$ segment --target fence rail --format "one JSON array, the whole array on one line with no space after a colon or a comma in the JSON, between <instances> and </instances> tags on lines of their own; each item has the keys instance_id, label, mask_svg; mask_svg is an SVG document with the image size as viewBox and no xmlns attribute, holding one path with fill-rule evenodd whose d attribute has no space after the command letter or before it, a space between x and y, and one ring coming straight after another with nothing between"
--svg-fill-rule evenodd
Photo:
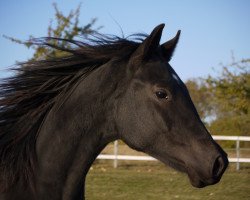
<instances>
[{"instance_id":1,"label":"fence rail","mask_svg":"<svg viewBox=\"0 0 250 200\"><path fill-rule=\"evenodd\" d=\"M250 137L246 136L223 136L215 135L217 136L212 136L214 140L220 141L222 140L231 141L235 141L236 143L236 149L235 147L236 154L236 158L229 158L229 162L231 162L236 163L236 170L239 170L240 168L240 163L250 163L250 158L244 158L240 157L240 142L243 141L250 142ZM100 154L97 158L97 159L114 160L114 168L117 168L118 166L118 160L122 160L141 161L156 161L156 159L152 157L148 156L142 156L122 155L118 155L118 141L115 141L114 144L114 154Z\"/></svg>"}]
</instances>

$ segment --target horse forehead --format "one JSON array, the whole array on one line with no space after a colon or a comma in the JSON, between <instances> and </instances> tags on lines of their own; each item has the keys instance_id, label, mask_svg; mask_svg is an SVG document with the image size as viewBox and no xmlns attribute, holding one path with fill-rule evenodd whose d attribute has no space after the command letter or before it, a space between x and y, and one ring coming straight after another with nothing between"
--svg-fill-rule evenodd
<instances>
[{"instance_id":1,"label":"horse forehead","mask_svg":"<svg viewBox=\"0 0 250 200\"><path fill-rule=\"evenodd\" d=\"M177 81L178 84L181 84L183 82L181 80L175 72L171 72L171 75L173 79Z\"/></svg>"},{"instance_id":2,"label":"horse forehead","mask_svg":"<svg viewBox=\"0 0 250 200\"><path fill-rule=\"evenodd\" d=\"M157 80L161 81L164 80L168 82L174 82L178 85L182 85L182 81L174 70L169 63L163 62L159 60L159 61L147 63L143 66L139 73L141 78L144 80L157 82Z\"/></svg>"},{"instance_id":3,"label":"horse forehead","mask_svg":"<svg viewBox=\"0 0 250 200\"><path fill-rule=\"evenodd\" d=\"M179 84L183 83L182 82L181 80L175 71L171 66L169 63L158 63L156 64L152 66L151 65L150 71L154 74L158 75L158 77L164 77L168 79L169 80L174 80Z\"/></svg>"},{"instance_id":4,"label":"horse forehead","mask_svg":"<svg viewBox=\"0 0 250 200\"><path fill-rule=\"evenodd\" d=\"M167 63L161 62L154 62L146 64L145 69L147 70L142 70L146 72L146 73L150 73L151 75L155 74L153 75L162 76L167 76L165 75L169 76L170 74L169 67L170 67Z\"/></svg>"}]
</instances>

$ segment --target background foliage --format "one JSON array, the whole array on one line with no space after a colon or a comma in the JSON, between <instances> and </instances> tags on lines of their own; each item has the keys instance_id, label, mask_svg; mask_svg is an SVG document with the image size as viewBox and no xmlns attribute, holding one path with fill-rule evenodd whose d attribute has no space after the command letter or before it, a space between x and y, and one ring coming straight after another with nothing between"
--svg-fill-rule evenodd
<instances>
[{"instance_id":1,"label":"background foliage","mask_svg":"<svg viewBox=\"0 0 250 200\"><path fill-rule=\"evenodd\" d=\"M47 37L58 38L69 40L75 39L78 37L86 38L90 35L95 33L103 27L101 26L95 27L97 20L97 18L93 18L90 22L85 25L80 25L79 19L81 4L74 10L71 10L67 16L59 10L57 5L55 2L53 5L55 12L54 19L50 21L49 25L47 29ZM52 56L52 57L59 56L63 56L64 52L57 50L48 48L34 44L35 37L31 35L28 41L23 41L13 37L5 36L4 37L16 43L24 45L28 48L34 49L34 53L32 59L43 59ZM66 41L60 41L60 45L58 40L51 40L49 44L55 45L66 48L68 48L71 44Z\"/></svg>"},{"instance_id":2,"label":"background foliage","mask_svg":"<svg viewBox=\"0 0 250 200\"><path fill-rule=\"evenodd\" d=\"M212 134L227 135L250 135L250 59L244 59L237 62L233 61L231 64L223 66L222 71L215 77L209 76L206 78L200 79L196 79L188 80L187 84L192 98L202 119L206 122Z\"/></svg>"}]
</instances>

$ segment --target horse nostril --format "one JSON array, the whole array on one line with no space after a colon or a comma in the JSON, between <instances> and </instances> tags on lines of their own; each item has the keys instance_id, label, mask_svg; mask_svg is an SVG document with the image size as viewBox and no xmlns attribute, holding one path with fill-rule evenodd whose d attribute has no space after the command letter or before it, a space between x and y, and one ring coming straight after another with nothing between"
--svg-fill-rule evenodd
<instances>
[{"instance_id":1,"label":"horse nostril","mask_svg":"<svg viewBox=\"0 0 250 200\"><path fill-rule=\"evenodd\" d=\"M213 177L216 178L217 178L222 174L225 164L223 160L222 156L220 156L215 160L212 172Z\"/></svg>"}]
</instances>

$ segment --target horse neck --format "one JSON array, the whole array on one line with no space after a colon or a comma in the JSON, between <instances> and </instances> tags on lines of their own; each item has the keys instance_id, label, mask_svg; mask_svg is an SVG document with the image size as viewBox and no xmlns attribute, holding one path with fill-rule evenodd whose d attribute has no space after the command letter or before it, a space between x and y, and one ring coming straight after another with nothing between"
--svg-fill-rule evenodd
<instances>
[{"instance_id":1,"label":"horse neck","mask_svg":"<svg viewBox=\"0 0 250 200\"><path fill-rule=\"evenodd\" d=\"M93 72L80 83L70 96L58 110L52 109L47 116L39 133L36 146L37 153L38 167L36 174L36 187L38 199L82 199L84 195L84 185L86 175L91 165L97 156L106 145L111 141L117 139L117 133L113 119L115 103L111 101L114 92L108 91L104 89L105 83L105 77L110 78L104 74L109 74L110 68L104 66ZM114 82L108 84L110 90L117 87ZM104 93L110 95L105 97Z\"/></svg>"}]
</instances>

